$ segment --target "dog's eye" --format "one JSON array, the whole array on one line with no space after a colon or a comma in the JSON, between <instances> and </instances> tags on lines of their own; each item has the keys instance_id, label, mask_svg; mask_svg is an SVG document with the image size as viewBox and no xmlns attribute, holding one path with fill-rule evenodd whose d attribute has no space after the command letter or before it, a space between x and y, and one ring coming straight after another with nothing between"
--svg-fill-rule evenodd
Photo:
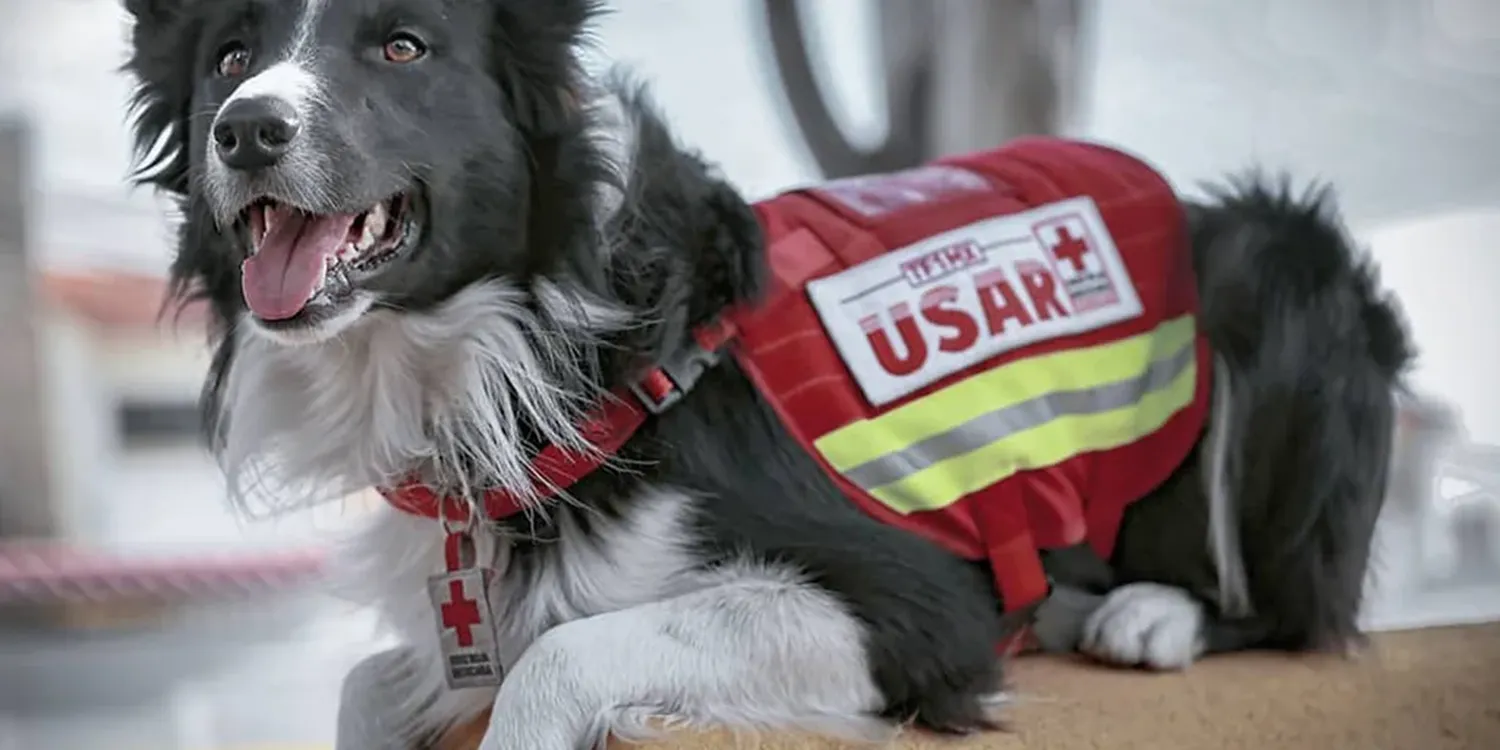
<instances>
[{"instance_id":1,"label":"dog's eye","mask_svg":"<svg viewBox=\"0 0 1500 750\"><path fill-rule=\"evenodd\" d=\"M383 49L384 58L389 62L401 64L414 62L427 54L427 47L419 38L408 32L396 32L389 37L385 43Z\"/></svg>"},{"instance_id":2,"label":"dog's eye","mask_svg":"<svg viewBox=\"0 0 1500 750\"><path fill-rule=\"evenodd\" d=\"M220 50L216 67L216 71L219 76L228 78L239 77L248 71L251 60L251 53L245 46L239 43L230 43Z\"/></svg>"}]
</instances>

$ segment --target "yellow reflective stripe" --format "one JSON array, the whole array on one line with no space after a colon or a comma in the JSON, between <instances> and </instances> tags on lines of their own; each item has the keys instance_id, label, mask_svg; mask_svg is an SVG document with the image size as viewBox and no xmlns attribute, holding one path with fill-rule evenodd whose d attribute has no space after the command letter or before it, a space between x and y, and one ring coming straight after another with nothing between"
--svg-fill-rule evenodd
<instances>
[{"instance_id":1,"label":"yellow reflective stripe","mask_svg":"<svg viewBox=\"0 0 1500 750\"><path fill-rule=\"evenodd\" d=\"M1087 390L1126 380L1142 373L1153 361L1174 355L1191 344L1196 332L1196 321L1190 314L1165 322L1152 331L1123 340L1025 359L982 373L872 419L857 421L816 439L815 446L833 468L841 473L956 429L980 415L1001 411L1055 392Z\"/></svg>"},{"instance_id":2,"label":"yellow reflective stripe","mask_svg":"<svg viewBox=\"0 0 1500 750\"><path fill-rule=\"evenodd\" d=\"M963 455L1020 432L1027 431L1063 417L1097 414L1137 405L1146 394L1169 387L1182 371L1194 363L1195 347L1185 346L1172 356L1154 361L1136 376L1087 389L1050 392L1031 400L979 415L951 430L913 443L905 448L843 471L844 476L860 487L873 489L893 483L948 459Z\"/></svg>"},{"instance_id":3,"label":"yellow reflective stripe","mask_svg":"<svg viewBox=\"0 0 1500 750\"><path fill-rule=\"evenodd\" d=\"M1197 376L1195 359L1188 364L1166 388L1149 392L1136 404L1097 413L1062 416L1036 427L1015 433L970 452L939 462L897 481L878 488L866 488L877 500L901 513L940 509L975 491L1004 480L1018 472L1053 465L1085 453L1118 447L1138 440L1158 430L1175 414L1193 401Z\"/></svg>"}]
</instances>

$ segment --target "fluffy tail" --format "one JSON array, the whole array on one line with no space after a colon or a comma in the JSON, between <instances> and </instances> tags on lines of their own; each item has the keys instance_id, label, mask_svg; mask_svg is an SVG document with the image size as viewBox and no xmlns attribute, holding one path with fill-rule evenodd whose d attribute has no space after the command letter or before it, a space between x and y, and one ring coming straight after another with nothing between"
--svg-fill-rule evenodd
<instances>
[{"instance_id":1,"label":"fluffy tail","mask_svg":"<svg viewBox=\"0 0 1500 750\"><path fill-rule=\"evenodd\" d=\"M1291 649L1337 648L1359 639L1356 621L1375 521L1385 493L1395 411L1393 399L1412 356L1402 320L1391 300L1379 290L1374 269L1347 241L1324 189L1295 193L1284 183L1253 177L1214 191L1206 202L1191 207L1193 245L1202 301L1202 323L1218 359L1219 386L1203 469L1213 514L1210 531L1225 616L1252 616L1262 646Z\"/></svg>"}]
</instances>

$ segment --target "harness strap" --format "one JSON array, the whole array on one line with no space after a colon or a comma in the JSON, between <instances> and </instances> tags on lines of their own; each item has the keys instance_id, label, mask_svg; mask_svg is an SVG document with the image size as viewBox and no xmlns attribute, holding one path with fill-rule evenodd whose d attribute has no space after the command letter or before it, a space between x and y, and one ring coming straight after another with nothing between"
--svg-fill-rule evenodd
<instances>
[{"instance_id":1,"label":"harness strap","mask_svg":"<svg viewBox=\"0 0 1500 750\"><path fill-rule=\"evenodd\" d=\"M695 329L692 343L673 354L625 387L614 389L585 419L579 430L590 448L574 449L551 444L542 449L531 462L532 487L521 493L504 487L484 491L482 498L483 515L491 520L500 520L520 513L530 504L549 499L605 465L617 453L651 415L660 414L679 401L722 356L722 351L738 330L735 325L727 316ZM422 517L466 523L470 507L461 498L440 494L414 476L393 487L378 488L383 497L396 509Z\"/></svg>"}]
</instances>

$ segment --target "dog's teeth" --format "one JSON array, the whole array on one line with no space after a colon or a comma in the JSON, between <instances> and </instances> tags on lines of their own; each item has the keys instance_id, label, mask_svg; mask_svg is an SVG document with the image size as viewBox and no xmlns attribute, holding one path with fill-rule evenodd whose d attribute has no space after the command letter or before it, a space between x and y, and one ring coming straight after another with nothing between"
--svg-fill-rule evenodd
<instances>
[{"instance_id":1,"label":"dog's teeth","mask_svg":"<svg viewBox=\"0 0 1500 750\"><path fill-rule=\"evenodd\" d=\"M374 244L378 235L372 226L370 218L368 216L363 224L361 234L354 246L356 251L364 251L370 249Z\"/></svg>"},{"instance_id":2,"label":"dog's teeth","mask_svg":"<svg viewBox=\"0 0 1500 750\"><path fill-rule=\"evenodd\" d=\"M266 213L263 207L257 206L252 206L249 211L249 229L248 234L249 254L253 256L258 252L266 236Z\"/></svg>"},{"instance_id":3,"label":"dog's teeth","mask_svg":"<svg viewBox=\"0 0 1500 750\"><path fill-rule=\"evenodd\" d=\"M376 239L384 236L388 219L388 215L385 203L381 202L376 204L367 214L363 226L363 235L361 239L361 246L367 248L373 246Z\"/></svg>"},{"instance_id":4,"label":"dog's teeth","mask_svg":"<svg viewBox=\"0 0 1500 750\"><path fill-rule=\"evenodd\" d=\"M273 230L279 219L279 214L272 206L266 206L261 209L263 217L261 241Z\"/></svg>"}]
</instances>

